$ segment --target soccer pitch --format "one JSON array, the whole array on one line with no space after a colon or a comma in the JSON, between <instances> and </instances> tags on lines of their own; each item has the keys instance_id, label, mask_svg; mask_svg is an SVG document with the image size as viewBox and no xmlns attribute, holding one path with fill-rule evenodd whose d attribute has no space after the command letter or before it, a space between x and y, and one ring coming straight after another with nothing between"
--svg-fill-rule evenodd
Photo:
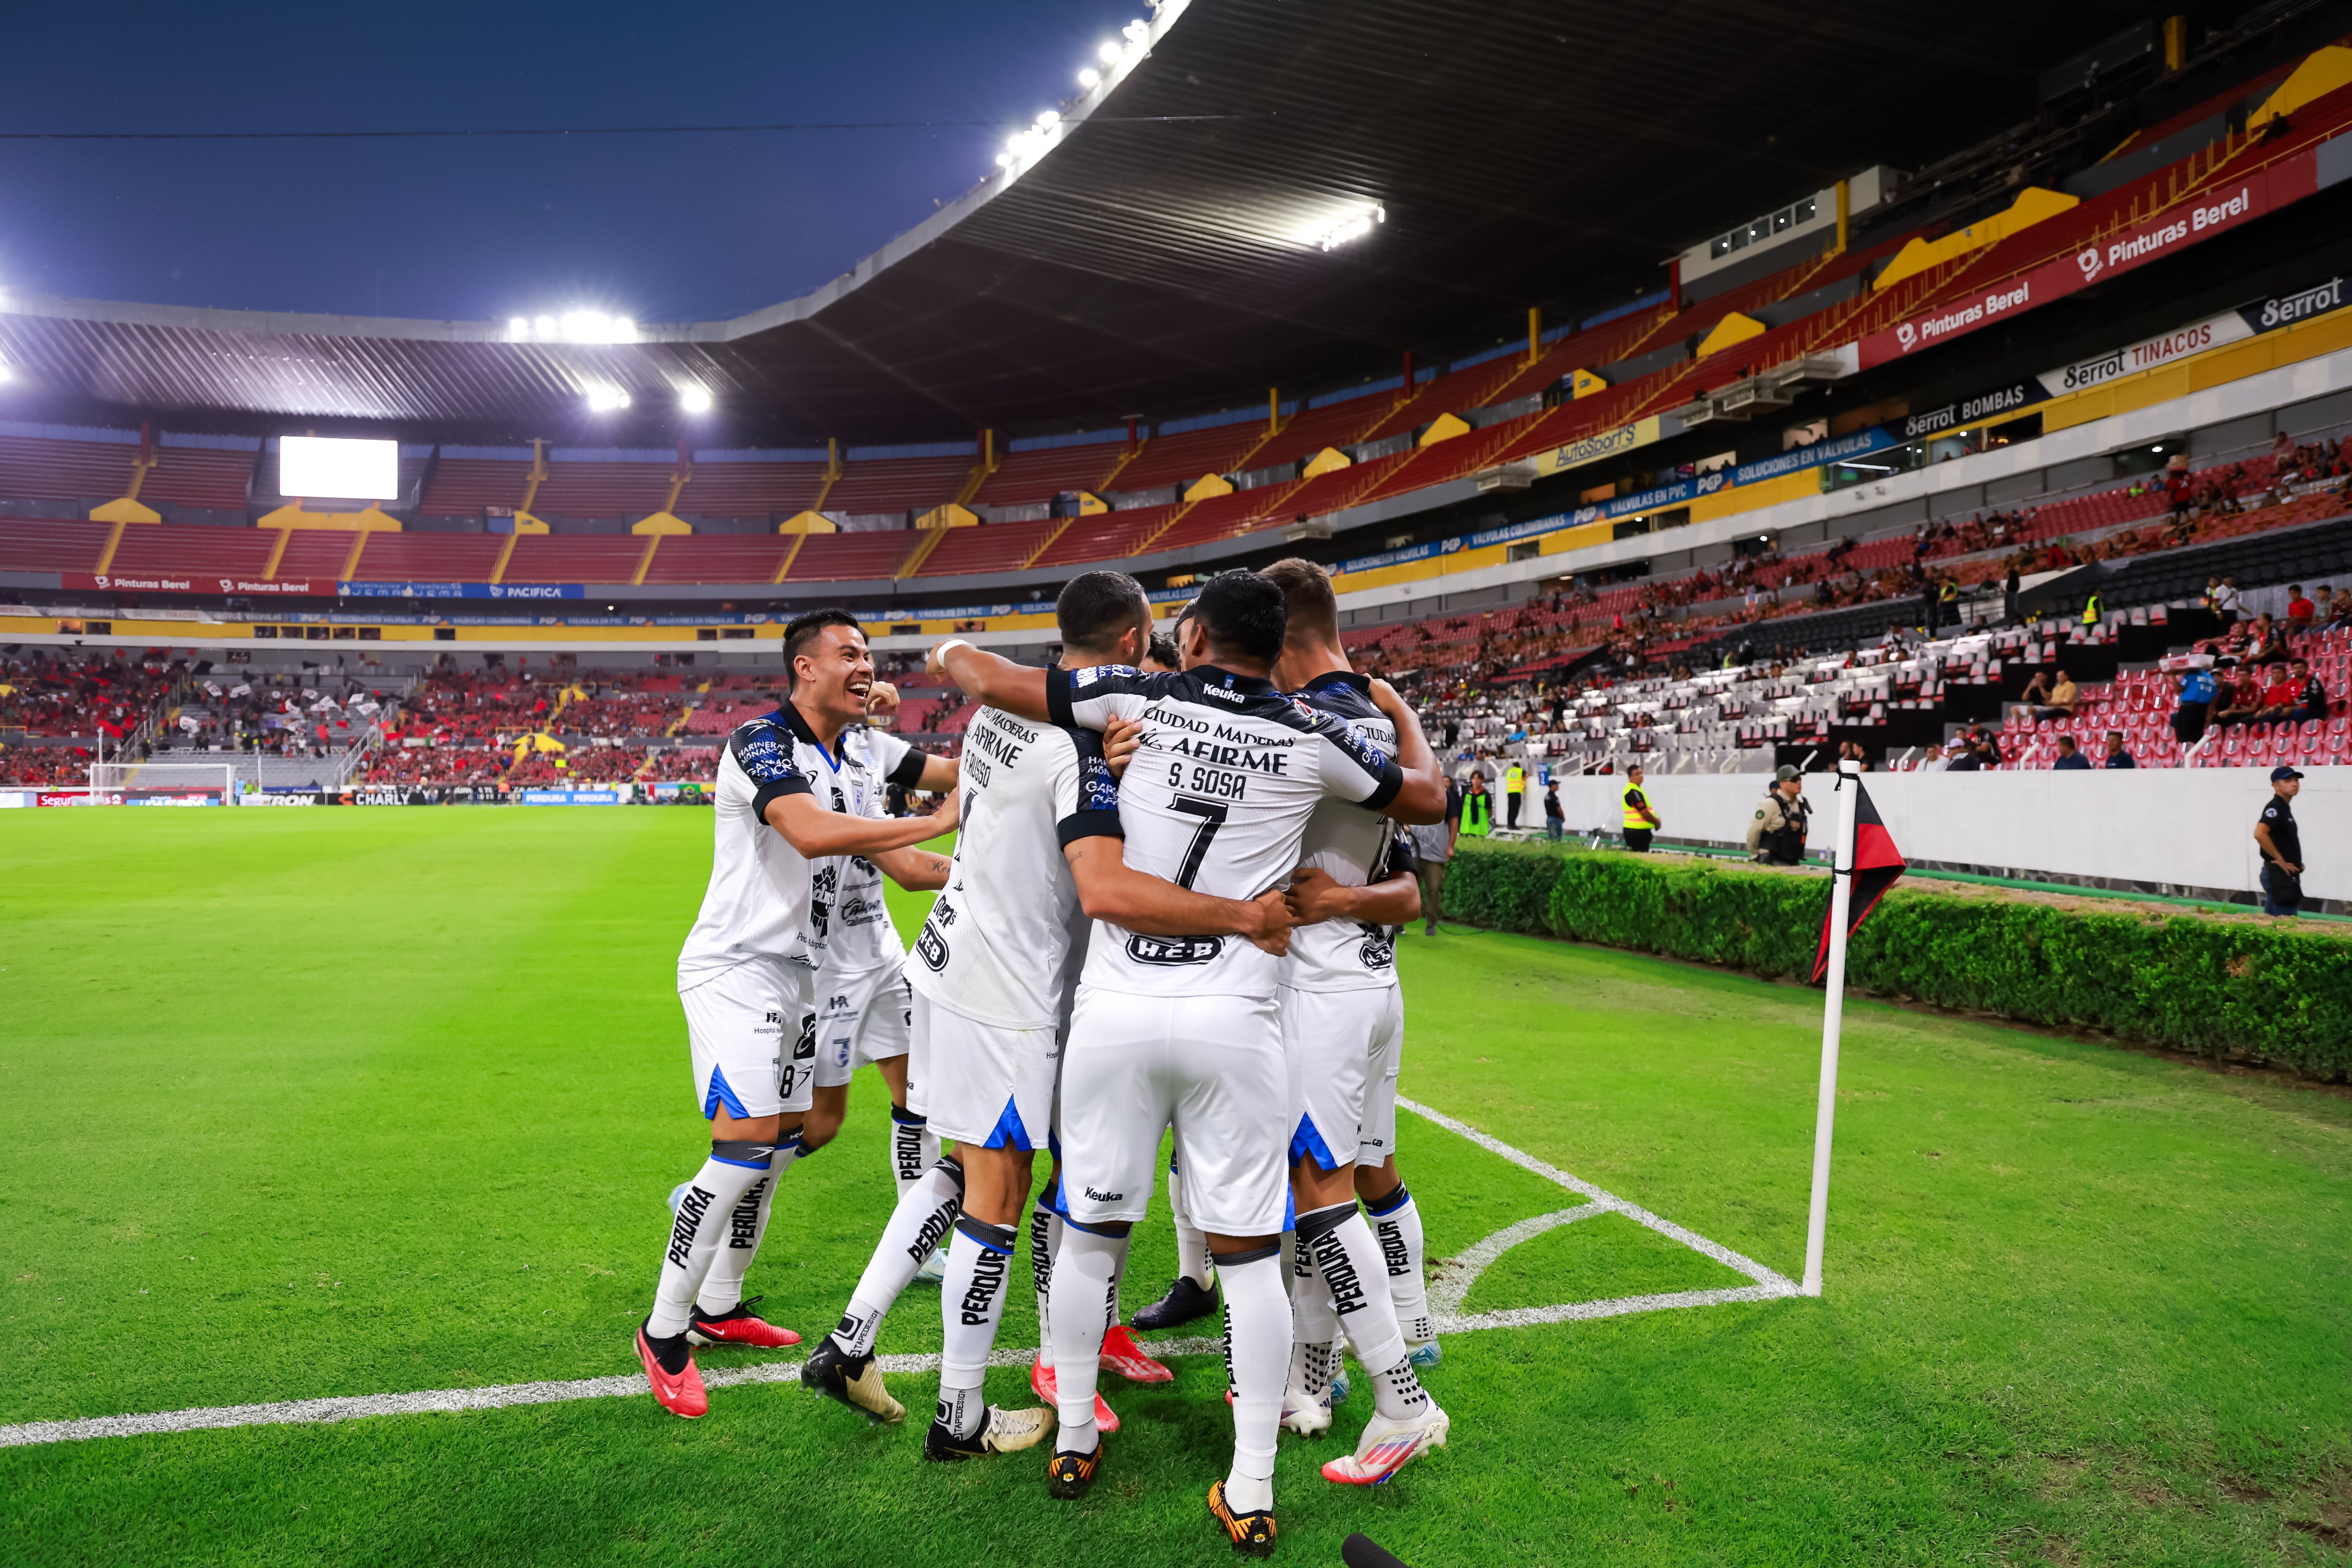
<instances>
[{"instance_id":1,"label":"soccer pitch","mask_svg":"<svg viewBox=\"0 0 2352 1568\"><path fill-rule=\"evenodd\" d=\"M1201 1500L1227 1460L1230 1429L1214 1355L1181 1356L1172 1386L1104 1385L1125 1422L1086 1501L1049 1502L1038 1455L937 1468L917 1458L932 1375L894 1376L909 1422L879 1429L773 1375L800 1354L706 1350L713 1411L692 1424L600 1387L490 1408L52 1441L75 1419L627 1377L668 1218L662 1198L708 1149L690 1100L672 965L709 872L710 817L698 810L451 809L285 811L23 810L0 819L0 1279L10 1354L0 1388L0 1561L36 1563L1204 1563L1231 1557ZM1450 1334L1427 1385L1454 1416L1453 1443L1380 1490L1335 1489L1316 1475L1370 1409L1361 1380L1329 1440L1282 1439L1279 1561L1326 1563L1360 1529L1414 1564L2341 1562L2352 1518L2352 1103L2338 1095L1868 1002L1848 1009L1825 1297L1788 1300L1759 1282L1801 1264L1820 1014L1817 992L1513 936L1415 931L1400 943L1408 1018L1405 1093L1486 1142L1420 1116L1401 1117L1401 1159L1427 1225L1433 1291L1480 1328ZM888 1207L882 1086L862 1073L841 1139L790 1173L749 1289L812 1340L838 1312ZM885 1354L918 1359L940 1347L936 1295L918 1285L883 1328ZM1127 1279L1128 1311L1155 1298L1174 1269L1163 1204L1154 1204ZM1024 1270L999 1343L1037 1343ZM1024 1369L991 1373L992 1398L1030 1404Z\"/></svg>"}]
</instances>

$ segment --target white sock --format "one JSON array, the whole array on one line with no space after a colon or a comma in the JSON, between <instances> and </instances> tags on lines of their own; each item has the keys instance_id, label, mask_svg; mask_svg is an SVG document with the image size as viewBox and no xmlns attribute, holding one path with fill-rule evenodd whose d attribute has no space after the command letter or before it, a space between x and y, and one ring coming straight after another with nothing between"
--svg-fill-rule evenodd
<instances>
[{"instance_id":1,"label":"white sock","mask_svg":"<svg viewBox=\"0 0 2352 1568\"><path fill-rule=\"evenodd\" d=\"M1385 1283L1385 1270L1370 1229L1352 1200L1298 1216L1298 1234L1332 1300L1336 1314L1360 1363L1372 1376L1379 1414L1395 1419L1407 1418L1426 1406L1427 1400L1408 1361L1406 1348Z\"/></svg>"},{"instance_id":2,"label":"white sock","mask_svg":"<svg viewBox=\"0 0 2352 1568\"><path fill-rule=\"evenodd\" d=\"M698 1292L730 1228L730 1216L754 1184L772 1175L773 1145L764 1143L713 1140L711 1156L692 1179L675 1217L646 1331L653 1337L669 1337L684 1333Z\"/></svg>"},{"instance_id":3,"label":"white sock","mask_svg":"<svg viewBox=\"0 0 2352 1568\"><path fill-rule=\"evenodd\" d=\"M1375 1237L1384 1259L1391 1301L1401 1329L1409 1343L1422 1343L1437 1336L1428 1311L1424 1265L1423 1230L1416 1205L1407 1188L1401 1183L1387 1198L1369 1207Z\"/></svg>"},{"instance_id":4,"label":"white sock","mask_svg":"<svg viewBox=\"0 0 2352 1568\"><path fill-rule=\"evenodd\" d=\"M891 1166L901 1198L940 1163L941 1145L929 1131L926 1118L894 1105L889 1132Z\"/></svg>"},{"instance_id":5,"label":"white sock","mask_svg":"<svg viewBox=\"0 0 2352 1568\"><path fill-rule=\"evenodd\" d=\"M730 1212L725 1245L719 1248L695 1299L698 1311L717 1317L733 1310L741 1303L744 1277L763 1239L777 1186L801 1152L796 1132L776 1146L769 1174L755 1183Z\"/></svg>"},{"instance_id":6,"label":"white sock","mask_svg":"<svg viewBox=\"0 0 2352 1568\"><path fill-rule=\"evenodd\" d=\"M990 1226L967 1215L957 1219L949 1249L941 1294L944 1335L938 1419L960 1438L977 1434L986 1416L982 1387L987 1363L1001 1323L1016 1234L1011 1227Z\"/></svg>"},{"instance_id":7,"label":"white sock","mask_svg":"<svg viewBox=\"0 0 2352 1568\"><path fill-rule=\"evenodd\" d=\"M963 1177L961 1166L944 1159L903 1193L832 1337L848 1354L861 1356L872 1350L881 1320L941 1239L947 1236L961 1210Z\"/></svg>"},{"instance_id":8,"label":"white sock","mask_svg":"<svg viewBox=\"0 0 2352 1568\"><path fill-rule=\"evenodd\" d=\"M1211 1284L1213 1276L1205 1233L1192 1223L1182 1196L1182 1177L1172 1160L1168 1176L1168 1190L1176 1239L1180 1274L1192 1280L1205 1289Z\"/></svg>"},{"instance_id":9,"label":"white sock","mask_svg":"<svg viewBox=\"0 0 2352 1568\"><path fill-rule=\"evenodd\" d=\"M1297 1245L1295 1232L1286 1232L1285 1254L1294 1326L1294 1342L1287 1389L1300 1402L1317 1401L1330 1385L1333 1342L1338 1338L1338 1321L1330 1295L1306 1247Z\"/></svg>"},{"instance_id":10,"label":"white sock","mask_svg":"<svg viewBox=\"0 0 2352 1568\"><path fill-rule=\"evenodd\" d=\"M1060 1430L1055 1446L1058 1452L1090 1453L1098 1443L1093 1409L1106 1323L1100 1305L1108 1297L1129 1246L1128 1236L1109 1237L1073 1224L1066 1226L1054 1265L1052 1285L1053 1351Z\"/></svg>"},{"instance_id":11,"label":"white sock","mask_svg":"<svg viewBox=\"0 0 2352 1568\"><path fill-rule=\"evenodd\" d=\"M1063 1238L1063 1219L1047 1206L1053 1190L1050 1186L1039 1194L1031 1214L1029 1228L1034 1287L1036 1294L1040 1354L1050 1364L1052 1354L1050 1293L1055 1260Z\"/></svg>"},{"instance_id":12,"label":"white sock","mask_svg":"<svg viewBox=\"0 0 2352 1568\"><path fill-rule=\"evenodd\" d=\"M1290 1308L1278 1245L1216 1259L1223 1287L1224 1345L1228 1376L1234 1394L1234 1458L1224 1486L1229 1505L1237 1514L1272 1508L1276 1443L1291 1346Z\"/></svg>"}]
</instances>

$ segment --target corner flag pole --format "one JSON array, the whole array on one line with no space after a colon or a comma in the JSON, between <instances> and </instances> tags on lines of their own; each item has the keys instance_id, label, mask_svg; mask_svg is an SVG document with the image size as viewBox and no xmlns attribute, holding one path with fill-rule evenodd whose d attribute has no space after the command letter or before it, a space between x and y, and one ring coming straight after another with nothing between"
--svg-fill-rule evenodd
<instances>
[{"instance_id":1,"label":"corner flag pole","mask_svg":"<svg viewBox=\"0 0 2352 1568\"><path fill-rule=\"evenodd\" d=\"M1837 783L1838 814L1832 856L1833 881L1830 915L1825 1006L1806 1257L1801 1291L1810 1297L1822 1294L1823 1258L1850 911L1855 858L1855 831L1860 768L1853 761L1841 761Z\"/></svg>"}]
</instances>

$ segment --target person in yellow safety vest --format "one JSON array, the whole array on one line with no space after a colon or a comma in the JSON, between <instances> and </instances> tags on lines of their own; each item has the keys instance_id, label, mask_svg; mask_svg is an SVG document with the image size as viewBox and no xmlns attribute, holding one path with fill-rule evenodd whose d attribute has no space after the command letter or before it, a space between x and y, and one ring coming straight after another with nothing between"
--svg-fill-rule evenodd
<instances>
[{"instance_id":1,"label":"person in yellow safety vest","mask_svg":"<svg viewBox=\"0 0 2352 1568\"><path fill-rule=\"evenodd\" d=\"M1507 812L1507 825L1513 829L1517 829L1525 798L1526 785L1526 774L1521 764L1515 759L1507 768L1504 778Z\"/></svg>"},{"instance_id":2,"label":"person in yellow safety vest","mask_svg":"<svg viewBox=\"0 0 2352 1568\"><path fill-rule=\"evenodd\" d=\"M2099 594L2095 591L2088 596L2082 618L2082 625L2092 626L2098 624L2102 617L2102 605Z\"/></svg>"},{"instance_id":3,"label":"person in yellow safety vest","mask_svg":"<svg viewBox=\"0 0 2352 1568\"><path fill-rule=\"evenodd\" d=\"M1628 768L1626 785L1622 797L1622 830L1625 848L1635 852L1646 852L1651 847L1653 832L1663 823L1648 800L1643 788L1643 768L1636 765Z\"/></svg>"},{"instance_id":4,"label":"person in yellow safety vest","mask_svg":"<svg viewBox=\"0 0 2352 1568\"><path fill-rule=\"evenodd\" d=\"M1460 831L1462 836L1474 837L1490 836L1493 829L1492 799L1487 790L1483 771L1474 769L1470 774L1464 800Z\"/></svg>"}]
</instances>

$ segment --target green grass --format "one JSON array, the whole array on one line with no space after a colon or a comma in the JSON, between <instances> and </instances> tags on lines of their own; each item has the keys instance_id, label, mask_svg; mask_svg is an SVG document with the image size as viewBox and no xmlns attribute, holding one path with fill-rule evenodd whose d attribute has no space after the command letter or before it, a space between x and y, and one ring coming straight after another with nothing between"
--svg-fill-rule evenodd
<instances>
[{"instance_id":1,"label":"green grass","mask_svg":"<svg viewBox=\"0 0 2352 1568\"><path fill-rule=\"evenodd\" d=\"M627 1373L667 1221L662 1196L701 1158L671 966L708 871L710 818L698 810L24 811L0 818L0 1422ZM2352 1480L2352 1105L2336 1096L1918 1011L1861 1003L1848 1015L1827 1296L1453 1337L1429 1385L1455 1416L1454 1446L1369 1494L1321 1483L1322 1448L1286 1437L1278 1479L1285 1562L1328 1563L1355 1528L1427 1568L1507 1563L2340 1563ZM785 1384L719 1389L709 1418L684 1424L639 1398L0 1449L0 1561L35 1563L1205 1563L1228 1561L1200 1505L1229 1441L1214 1360L1187 1358L1171 1388L1108 1390L1128 1423L1086 1503L1050 1504L1028 1458L942 1469L918 1463L919 1427L875 1429ZM1405 939L1409 1094L1791 1275L1801 1267L1819 1018L1816 994L1641 957L1506 936ZM866 1074L840 1142L791 1174L752 1282L780 1319L813 1334L837 1312L888 1205L881 1091ZM1559 1228L1502 1256L1472 1291L1469 1311L1740 1282L1613 1215ZM1402 1154L1438 1257L1573 1198L1465 1141L1406 1116ZM918 1287L884 1329L886 1351L936 1349L938 1310ZM1139 1231L1128 1305L1154 1296L1173 1266L1162 1219ZM1001 1343L1034 1343L1032 1303L1017 1291ZM991 1396L1027 1402L1024 1377L1004 1370ZM893 1380L919 1417L930 1379Z\"/></svg>"}]
</instances>

